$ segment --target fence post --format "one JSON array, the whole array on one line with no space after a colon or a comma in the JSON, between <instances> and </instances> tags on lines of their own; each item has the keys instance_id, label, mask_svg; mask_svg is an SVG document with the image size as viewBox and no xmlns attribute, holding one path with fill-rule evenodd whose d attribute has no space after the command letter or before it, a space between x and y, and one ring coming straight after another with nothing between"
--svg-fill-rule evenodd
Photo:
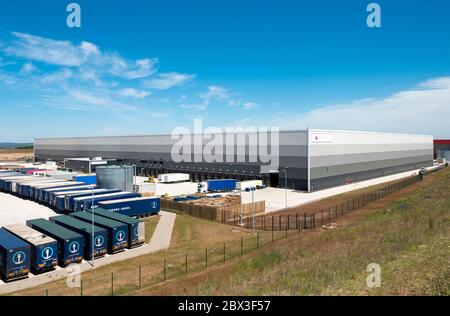
<instances>
[{"instance_id":1,"label":"fence post","mask_svg":"<svg viewBox=\"0 0 450 316\"><path fill-rule=\"evenodd\" d=\"M288 234L288 225L284 226L286 227L285 232L285 237L287 240Z\"/></svg>"},{"instance_id":2,"label":"fence post","mask_svg":"<svg viewBox=\"0 0 450 316\"><path fill-rule=\"evenodd\" d=\"M307 215L305 211L304 216L304 229L307 229Z\"/></svg>"},{"instance_id":3,"label":"fence post","mask_svg":"<svg viewBox=\"0 0 450 316\"><path fill-rule=\"evenodd\" d=\"M296 226L295 226L298 231L299 222L298 224L298 213L296 213Z\"/></svg>"},{"instance_id":4,"label":"fence post","mask_svg":"<svg viewBox=\"0 0 450 316\"><path fill-rule=\"evenodd\" d=\"M290 229L290 214L288 214L287 217L287 229Z\"/></svg>"},{"instance_id":5,"label":"fence post","mask_svg":"<svg viewBox=\"0 0 450 316\"><path fill-rule=\"evenodd\" d=\"M321 212L321 217L320 222L321 224L319 225L323 226L323 210L321 210L320 214Z\"/></svg>"},{"instance_id":6,"label":"fence post","mask_svg":"<svg viewBox=\"0 0 450 316\"><path fill-rule=\"evenodd\" d=\"M111 296L114 296L114 272L112 272L111 275Z\"/></svg>"},{"instance_id":7,"label":"fence post","mask_svg":"<svg viewBox=\"0 0 450 316\"><path fill-rule=\"evenodd\" d=\"M274 241L274 216L272 216L272 244Z\"/></svg>"},{"instance_id":8,"label":"fence post","mask_svg":"<svg viewBox=\"0 0 450 316\"><path fill-rule=\"evenodd\" d=\"M164 266L163 273L164 281L166 281L166 259L164 259Z\"/></svg>"},{"instance_id":9,"label":"fence post","mask_svg":"<svg viewBox=\"0 0 450 316\"><path fill-rule=\"evenodd\" d=\"M259 232L257 232L257 249L259 249Z\"/></svg>"},{"instance_id":10,"label":"fence post","mask_svg":"<svg viewBox=\"0 0 450 316\"><path fill-rule=\"evenodd\" d=\"M281 215L279 215L279 230L281 231L282 230L281 221Z\"/></svg>"},{"instance_id":11,"label":"fence post","mask_svg":"<svg viewBox=\"0 0 450 316\"><path fill-rule=\"evenodd\" d=\"M139 288L142 288L142 276L141 269L141 265L139 265Z\"/></svg>"}]
</instances>

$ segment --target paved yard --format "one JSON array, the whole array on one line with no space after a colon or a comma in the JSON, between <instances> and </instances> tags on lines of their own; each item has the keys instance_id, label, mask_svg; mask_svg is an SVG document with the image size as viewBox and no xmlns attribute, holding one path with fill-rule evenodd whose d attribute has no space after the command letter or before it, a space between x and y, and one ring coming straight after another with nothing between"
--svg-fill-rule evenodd
<instances>
[{"instance_id":1,"label":"paved yard","mask_svg":"<svg viewBox=\"0 0 450 316\"><path fill-rule=\"evenodd\" d=\"M287 203L288 207L291 207L309 203L340 194L392 181L418 174L418 170L405 172L360 182L341 186L315 192L310 193L290 190L287 190ZM266 189L254 191L254 202L259 201L266 200L266 212L271 212L284 209L286 204L286 189L270 188L266 188ZM246 192L242 192L243 203L252 203L252 193ZM428 168L429 170L434 168L437 166Z\"/></svg>"},{"instance_id":2,"label":"paved yard","mask_svg":"<svg viewBox=\"0 0 450 316\"><path fill-rule=\"evenodd\" d=\"M28 200L24 200L15 196L3 193L0 192L0 226L4 226L10 224L25 224L27 220L39 218L43 218L48 219L49 217L57 215L56 213L49 208L34 202Z\"/></svg>"}]
</instances>

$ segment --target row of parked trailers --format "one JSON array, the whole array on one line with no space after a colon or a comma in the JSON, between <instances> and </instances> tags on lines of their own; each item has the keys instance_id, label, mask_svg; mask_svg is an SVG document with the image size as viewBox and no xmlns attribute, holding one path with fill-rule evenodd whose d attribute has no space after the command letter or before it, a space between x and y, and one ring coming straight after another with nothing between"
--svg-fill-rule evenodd
<instances>
[{"instance_id":1,"label":"row of parked trailers","mask_svg":"<svg viewBox=\"0 0 450 316\"><path fill-rule=\"evenodd\" d=\"M73 213L69 216L63 215L52 217L48 220L42 219L27 220L27 225L10 225L0 228L0 276L6 282L26 278L30 270L36 274L42 273L52 270L58 265L65 267L71 264L81 263L83 259L89 260L101 257L107 253L112 254L119 252L127 248L134 248L143 244L145 240L145 223L137 219L111 211L96 208L93 212L79 212Z\"/></svg>"},{"instance_id":2,"label":"row of parked trailers","mask_svg":"<svg viewBox=\"0 0 450 316\"><path fill-rule=\"evenodd\" d=\"M139 193L126 192L116 189L106 189L100 188L95 185L78 181L70 181L50 179L14 172L0 172L0 190L9 193L14 194L22 198L30 199L49 206L61 213L67 213L83 211L88 211L93 208L102 208L123 214L124 215L141 217L158 214L160 210L160 199L152 197L142 197Z\"/></svg>"}]
</instances>

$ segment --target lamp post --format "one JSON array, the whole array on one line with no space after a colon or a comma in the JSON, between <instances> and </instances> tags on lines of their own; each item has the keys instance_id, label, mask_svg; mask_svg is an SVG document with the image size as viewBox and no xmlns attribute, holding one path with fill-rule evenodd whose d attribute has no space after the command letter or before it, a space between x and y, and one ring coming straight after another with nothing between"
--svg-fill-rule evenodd
<instances>
[{"instance_id":1,"label":"lamp post","mask_svg":"<svg viewBox=\"0 0 450 316\"><path fill-rule=\"evenodd\" d=\"M239 221L239 225L242 226L243 224L243 206L242 193L242 189L239 190L240 194L240 208Z\"/></svg>"},{"instance_id":2,"label":"lamp post","mask_svg":"<svg viewBox=\"0 0 450 316\"><path fill-rule=\"evenodd\" d=\"M288 206L288 197L287 199L288 193L287 180L288 176L287 172L288 168L289 167L285 167L285 195L285 207L287 210Z\"/></svg>"},{"instance_id":3,"label":"lamp post","mask_svg":"<svg viewBox=\"0 0 450 316\"><path fill-rule=\"evenodd\" d=\"M95 243L94 228L95 228L94 221L94 186L91 186L91 217L92 229L91 233L92 239L91 243L92 251L92 266L94 266L95 249L94 247Z\"/></svg>"},{"instance_id":4,"label":"lamp post","mask_svg":"<svg viewBox=\"0 0 450 316\"><path fill-rule=\"evenodd\" d=\"M255 229L255 225L254 208L254 195L255 187L251 187L252 197L252 209L251 207L252 213L252 228L253 230Z\"/></svg>"}]
</instances>

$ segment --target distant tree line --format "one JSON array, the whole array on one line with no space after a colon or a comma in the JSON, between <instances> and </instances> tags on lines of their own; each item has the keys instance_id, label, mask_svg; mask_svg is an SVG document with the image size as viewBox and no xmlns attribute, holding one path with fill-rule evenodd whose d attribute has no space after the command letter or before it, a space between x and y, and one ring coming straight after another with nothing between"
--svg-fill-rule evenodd
<instances>
[{"instance_id":1,"label":"distant tree line","mask_svg":"<svg viewBox=\"0 0 450 316\"><path fill-rule=\"evenodd\" d=\"M35 146L31 143L0 143L0 149L33 149L34 147Z\"/></svg>"}]
</instances>

